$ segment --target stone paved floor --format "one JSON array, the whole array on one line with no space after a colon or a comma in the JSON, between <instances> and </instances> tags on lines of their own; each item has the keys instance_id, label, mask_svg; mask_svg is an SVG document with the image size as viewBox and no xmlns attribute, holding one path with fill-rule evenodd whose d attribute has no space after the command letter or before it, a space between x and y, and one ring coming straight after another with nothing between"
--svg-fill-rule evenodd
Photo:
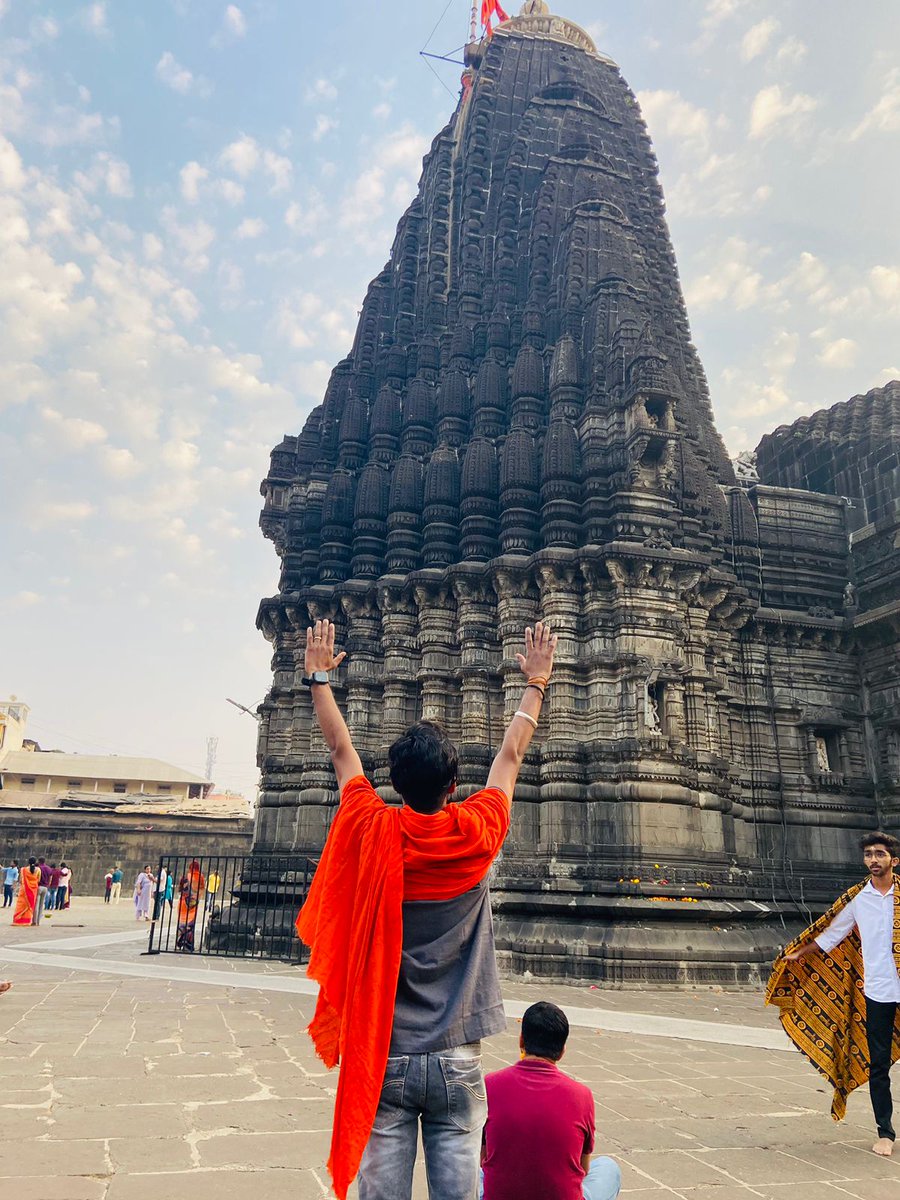
<instances>
[{"instance_id":1,"label":"stone paved floor","mask_svg":"<svg viewBox=\"0 0 900 1200\"><path fill-rule=\"evenodd\" d=\"M0 926L0 972L16 984L0 1001L0 1194L40 1200L231 1200L257 1192L268 1200L313 1200L328 1195L325 1170L334 1077L321 1070L304 1032L314 1001L297 969L274 965L189 961L197 977L188 981L164 976L185 959L143 958L126 903L117 910L83 898L77 908L32 931ZM871 1116L865 1092L852 1096L848 1121L832 1123L826 1086L796 1052L685 1036L684 1019L706 1023L699 1032L738 1040L741 1025L773 1047L788 1044L755 993L608 992L515 983L506 990L520 1004L546 995L583 1010L571 1035L565 1067L592 1088L597 1099L598 1151L610 1153L623 1164L623 1194L637 1200L839 1199L900 1200L900 1164L871 1155ZM484 1045L486 1067L491 1070L515 1059L516 1025ZM642 1014L649 1014L666 1036L641 1036ZM603 1027L625 1016L633 1032L611 1031ZM427 1195L420 1177L415 1200Z\"/></svg>"}]
</instances>

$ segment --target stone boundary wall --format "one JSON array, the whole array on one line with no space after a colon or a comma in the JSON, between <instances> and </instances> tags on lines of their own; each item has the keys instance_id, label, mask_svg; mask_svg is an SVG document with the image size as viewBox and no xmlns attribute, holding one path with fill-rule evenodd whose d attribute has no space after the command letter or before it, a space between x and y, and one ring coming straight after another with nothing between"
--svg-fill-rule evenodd
<instances>
[{"instance_id":1,"label":"stone boundary wall","mask_svg":"<svg viewBox=\"0 0 900 1200\"><path fill-rule=\"evenodd\" d=\"M119 863L124 872L123 893L129 893L137 873L147 861L155 865L161 855L243 855L251 851L253 821L241 818L199 818L153 814L90 814L55 809L35 810L0 808L0 860L5 866L15 857L21 867L30 855L43 856L49 861L65 861L73 869L74 894L102 894L104 874L109 867Z\"/></svg>"}]
</instances>

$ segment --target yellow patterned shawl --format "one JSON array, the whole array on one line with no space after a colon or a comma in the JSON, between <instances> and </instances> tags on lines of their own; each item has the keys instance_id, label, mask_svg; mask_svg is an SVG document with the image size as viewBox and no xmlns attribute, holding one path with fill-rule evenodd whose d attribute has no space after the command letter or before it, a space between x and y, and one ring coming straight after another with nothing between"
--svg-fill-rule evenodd
<instances>
[{"instance_id":1,"label":"yellow patterned shawl","mask_svg":"<svg viewBox=\"0 0 900 1200\"><path fill-rule=\"evenodd\" d=\"M865 998L863 990L863 965L860 937L856 928L828 955L817 948L796 962L787 962L785 955L821 934L836 916L869 881L865 880L846 891L824 915L784 948L775 961L764 1000L780 1009L780 1020L789 1038L830 1083L834 1089L831 1113L836 1122L845 1117L848 1094L869 1079L869 1061L865 1022ZM900 969L900 877L894 874L893 955ZM898 1006L892 1050L892 1062L900 1060L900 1010Z\"/></svg>"}]
</instances>

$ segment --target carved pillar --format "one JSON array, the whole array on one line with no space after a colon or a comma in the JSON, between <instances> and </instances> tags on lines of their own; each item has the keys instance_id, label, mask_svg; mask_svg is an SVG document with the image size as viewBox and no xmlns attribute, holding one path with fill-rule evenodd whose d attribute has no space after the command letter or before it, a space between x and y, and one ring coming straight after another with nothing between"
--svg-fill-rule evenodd
<instances>
[{"instance_id":1,"label":"carved pillar","mask_svg":"<svg viewBox=\"0 0 900 1200\"><path fill-rule=\"evenodd\" d=\"M345 593L340 600L347 619L347 637L344 647L348 652L346 679L347 685L347 722L358 751L374 752L379 744L381 706L379 702L383 681L383 673L380 660L380 615L373 589L365 588Z\"/></svg>"},{"instance_id":2,"label":"carved pillar","mask_svg":"<svg viewBox=\"0 0 900 1200\"><path fill-rule=\"evenodd\" d=\"M480 568L477 572L466 572L461 566L452 574L452 586L457 605L457 621L459 641L462 703L460 743L486 747L489 755L496 747L492 724L500 699L491 695L496 639L496 624L493 610L491 584L483 578Z\"/></svg>"},{"instance_id":3,"label":"carved pillar","mask_svg":"<svg viewBox=\"0 0 900 1200\"><path fill-rule=\"evenodd\" d=\"M454 738L458 735L458 719L457 688L455 680L457 663L456 644L456 614L452 589L446 581L433 583L429 582L415 586L415 598L418 610L420 669L418 673L422 718L437 721L444 725Z\"/></svg>"},{"instance_id":4,"label":"carved pillar","mask_svg":"<svg viewBox=\"0 0 900 1200\"><path fill-rule=\"evenodd\" d=\"M416 719L416 607L400 581L379 587L378 598L381 615L383 660L383 674L382 745L389 745Z\"/></svg>"},{"instance_id":5,"label":"carved pillar","mask_svg":"<svg viewBox=\"0 0 900 1200\"><path fill-rule=\"evenodd\" d=\"M502 567L494 574L494 585L497 595L498 627L502 648L501 672L503 696L503 721L504 727L509 723L520 702L525 680L515 656L524 649L524 631L527 625L533 627L540 614L538 606L539 597L529 570Z\"/></svg>"},{"instance_id":6,"label":"carved pillar","mask_svg":"<svg viewBox=\"0 0 900 1200\"><path fill-rule=\"evenodd\" d=\"M559 637L554 666L553 680L545 704L545 710L549 706L548 730L550 740L573 741L577 739L578 719L575 706L575 697L579 648L577 635L581 604L579 567L576 561L560 561L539 565L537 572L540 588L540 616Z\"/></svg>"}]
</instances>

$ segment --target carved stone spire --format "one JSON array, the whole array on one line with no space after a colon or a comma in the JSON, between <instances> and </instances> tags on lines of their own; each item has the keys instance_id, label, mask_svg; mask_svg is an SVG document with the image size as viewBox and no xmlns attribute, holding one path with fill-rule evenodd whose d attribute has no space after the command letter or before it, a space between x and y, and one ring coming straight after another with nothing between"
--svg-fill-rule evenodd
<instances>
[{"instance_id":1,"label":"carved stone spire","mask_svg":"<svg viewBox=\"0 0 900 1200\"><path fill-rule=\"evenodd\" d=\"M519 13L466 49L468 72L459 105L425 157L418 194L398 224L390 261L365 295L351 353L334 368L320 406L273 450L260 525L282 560L279 595L263 602L259 625L273 642L276 679L260 725L261 795L257 846L319 854L335 790L328 760L312 728L308 696L297 688L305 623L316 614L337 619L351 654L334 683L367 767L385 787L385 746L416 717L438 716L460 748L460 794L479 788L522 690L515 657L524 624L544 616L560 633L557 671L517 791L517 817L499 865L498 948L506 966L626 982L641 979L747 982L767 964L793 909L782 866L788 860L811 905L831 899L857 825L876 825L867 761L873 739L894 730L899 699L885 682L871 705L858 694L865 649L851 639L857 605L870 605L874 645L900 577L888 571L896 506L896 388L773 434L760 449L759 478L737 480L714 423L705 376L692 342L654 156L635 95L587 33L539 0L526 0ZM711 902L709 923L727 906L728 928L684 920L681 905L647 907L632 879ZM837 765L825 779L809 749L821 743ZM843 500L863 487L868 517ZM878 810L900 823L900 794ZM848 593L851 553L859 575Z\"/></svg>"}]
</instances>

